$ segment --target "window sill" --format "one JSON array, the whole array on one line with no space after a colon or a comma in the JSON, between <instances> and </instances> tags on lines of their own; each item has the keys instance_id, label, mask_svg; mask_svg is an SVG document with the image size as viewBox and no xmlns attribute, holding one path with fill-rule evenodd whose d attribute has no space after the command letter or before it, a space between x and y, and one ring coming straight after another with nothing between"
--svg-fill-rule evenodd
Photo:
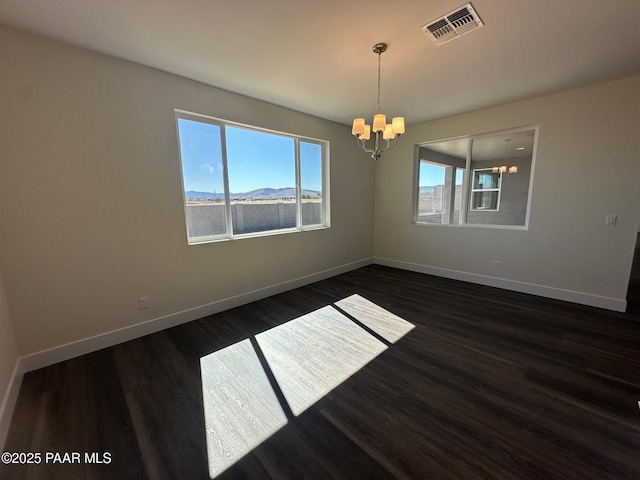
<instances>
[{"instance_id":1,"label":"window sill","mask_svg":"<svg viewBox=\"0 0 640 480\"><path fill-rule=\"evenodd\" d=\"M331 226L320 225L318 226L311 226L300 229L294 228L272 230L261 232L255 232L230 236L210 237L201 237L198 239L188 240L188 246L207 244L254 238L258 238L281 235L329 229Z\"/></svg>"}]
</instances>

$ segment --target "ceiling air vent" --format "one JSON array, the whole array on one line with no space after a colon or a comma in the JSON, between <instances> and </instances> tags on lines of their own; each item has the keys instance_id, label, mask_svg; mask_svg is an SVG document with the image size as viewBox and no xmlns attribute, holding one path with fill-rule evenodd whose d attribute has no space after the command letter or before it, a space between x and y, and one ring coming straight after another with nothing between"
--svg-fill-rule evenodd
<instances>
[{"instance_id":1,"label":"ceiling air vent","mask_svg":"<svg viewBox=\"0 0 640 480\"><path fill-rule=\"evenodd\" d=\"M441 45L445 43L461 36L484 25L476 12L470 2L462 7L440 18L421 27L422 30L434 40L437 45Z\"/></svg>"}]
</instances>

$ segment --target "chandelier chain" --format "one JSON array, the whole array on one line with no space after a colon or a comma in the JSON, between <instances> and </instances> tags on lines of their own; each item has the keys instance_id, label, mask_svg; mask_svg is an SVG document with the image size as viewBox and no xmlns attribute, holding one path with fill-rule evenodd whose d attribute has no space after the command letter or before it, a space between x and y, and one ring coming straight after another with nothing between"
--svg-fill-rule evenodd
<instances>
[{"instance_id":1,"label":"chandelier chain","mask_svg":"<svg viewBox=\"0 0 640 480\"><path fill-rule=\"evenodd\" d=\"M381 78L381 56L382 52L378 52L378 68L377 89L377 113L380 113L380 100Z\"/></svg>"}]
</instances>

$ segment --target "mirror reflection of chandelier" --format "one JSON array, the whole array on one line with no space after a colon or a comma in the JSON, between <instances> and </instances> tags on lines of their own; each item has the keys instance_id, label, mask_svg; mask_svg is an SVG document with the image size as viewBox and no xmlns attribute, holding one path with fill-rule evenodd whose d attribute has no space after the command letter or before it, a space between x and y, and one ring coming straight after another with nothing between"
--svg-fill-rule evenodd
<instances>
[{"instance_id":1,"label":"mirror reflection of chandelier","mask_svg":"<svg viewBox=\"0 0 640 480\"><path fill-rule=\"evenodd\" d=\"M518 167L514 165L515 166L512 166L507 169L507 166L493 167L492 170L493 173L504 173L508 171L508 173L517 173L518 169Z\"/></svg>"},{"instance_id":2,"label":"mirror reflection of chandelier","mask_svg":"<svg viewBox=\"0 0 640 480\"><path fill-rule=\"evenodd\" d=\"M396 146L399 136L405 132L404 117L394 117L391 123L387 124L385 114L380 113L380 90L381 54L387 50L387 43L377 43L373 48L373 52L378 55L377 101L377 111L373 121L373 126L366 124L364 118L355 118L353 122L352 133L357 139L359 145L365 152L370 153L373 159L376 160L380 157L382 153ZM370 140L372 131L375 135L375 140L373 146L369 147L366 142ZM381 138L387 142L383 148Z\"/></svg>"}]
</instances>

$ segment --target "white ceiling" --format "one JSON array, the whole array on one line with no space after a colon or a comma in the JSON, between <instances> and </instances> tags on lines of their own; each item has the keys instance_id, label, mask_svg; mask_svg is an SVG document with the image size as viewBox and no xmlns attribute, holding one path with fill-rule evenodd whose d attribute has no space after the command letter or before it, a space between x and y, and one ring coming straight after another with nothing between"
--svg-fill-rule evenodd
<instances>
[{"instance_id":1,"label":"white ceiling","mask_svg":"<svg viewBox=\"0 0 640 480\"><path fill-rule=\"evenodd\" d=\"M471 156L473 161L497 160L502 159L520 157L531 157L533 153L535 132L531 129L528 130L518 131L501 134L492 133L472 138L472 145ZM441 140L424 144L427 149L446 154L465 160L467 158L469 146L469 140L466 136L460 138Z\"/></svg>"},{"instance_id":2,"label":"white ceiling","mask_svg":"<svg viewBox=\"0 0 640 480\"><path fill-rule=\"evenodd\" d=\"M349 124L354 116L370 117L375 113L377 57L370 49L376 42L387 42L390 48L382 56L382 111L392 116L404 115L409 124L640 73L640 0L474 0L472 4L486 26L438 47L419 27L464 5L466 0L296 0L0 0L0 23L51 37L331 120Z\"/></svg>"}]
</instances>

